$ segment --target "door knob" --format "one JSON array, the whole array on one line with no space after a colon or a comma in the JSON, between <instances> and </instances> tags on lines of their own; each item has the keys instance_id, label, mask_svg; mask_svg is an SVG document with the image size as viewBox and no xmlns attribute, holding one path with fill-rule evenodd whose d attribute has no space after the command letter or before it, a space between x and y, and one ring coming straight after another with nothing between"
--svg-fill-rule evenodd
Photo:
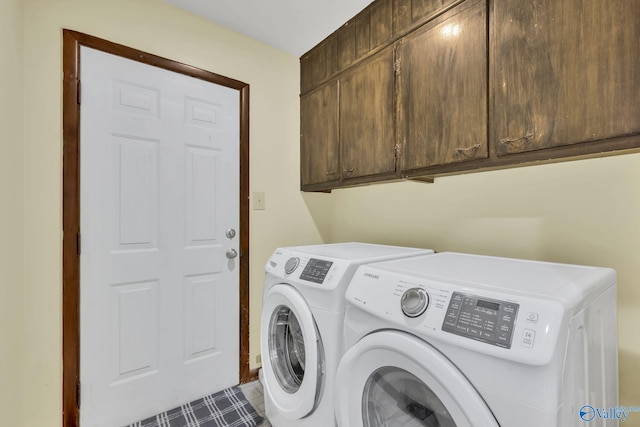
<instances>
[{"instance_id":1,"label":"door knob","mask_svg":"<svg viewBox=\"0 0 640 427\"><path fill-rule=\"evenodd\" d=\"M231 248L226 251L226 256L228 259L232 259L236 258L238 254L237 251Z\"/></svg>"}]
</instances>

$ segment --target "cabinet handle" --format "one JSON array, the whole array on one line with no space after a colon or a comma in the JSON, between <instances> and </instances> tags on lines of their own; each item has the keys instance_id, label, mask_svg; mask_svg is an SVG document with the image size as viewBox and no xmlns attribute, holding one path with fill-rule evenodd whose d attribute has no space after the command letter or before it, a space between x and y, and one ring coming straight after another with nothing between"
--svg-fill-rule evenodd
<instances>
[{"instance_id":1,"label":"cabinet handle","mask_svg":"<svg viewBox=\"0 0 640 427\"><path fill-rule=\"evenodd\" d=\"M468 147L464 148L458 147L455 148L455 152L461 154L466 157L471 158L472 158L475 153L481 146L481 144L475 144L475 145Z\"/></svg>"},{"instance_id":2,"label":"cabinet handle","mask_svg":"<svg viewBox=\"0 0 640 427\"><path fill-rule=\"evenodd\" d=\"M336 175L337 173L337 171L331 171L329 172L330 171L326 172L326 175L329 176Z\"/></svg>"},{"instance_id":3,"label":"cabinet handle","mask_svg":"<svg viewBox=\"0 0 640 427\"><path fill-rule=\"evenodd\" d=\"M357 170L355 169L357 168L351 168L349 169L344 169L343 172L346 177L352 176L350 175Z\"/></svg>"},{"instance_id":4,"label":"cabinet handle","mask_svg":"<svg viewBox=\"0 0 640 427\"><path fill-rule=\"evenodd\" d=\"M516 143L525 142L532 138L533 138L534 134L532 133L528 133L522 137L518 138L505 138L500 140L501 143L506 144L512 144Z\"/></svg>"}]
</instances>

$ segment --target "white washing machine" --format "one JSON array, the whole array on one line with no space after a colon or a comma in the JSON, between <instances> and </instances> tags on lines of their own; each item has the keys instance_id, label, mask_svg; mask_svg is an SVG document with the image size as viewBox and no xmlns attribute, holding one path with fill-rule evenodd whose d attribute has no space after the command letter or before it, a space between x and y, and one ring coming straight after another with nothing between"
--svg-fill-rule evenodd
<instances>
[{"instance_id":1,"label":"white washing machine","mask_svg":"<svg viewBox=\"0 0 640 427\"><path fill-rule=\"evenodd\" d=\"M334 388L337 423L342 427L415 426L533 427L606 426L618 425L615 420L599 420L589 408L609 408L618 406L616 294L616 274L610 269L440 252L434 255L361 266L354 276L346 294L347 304L344 335L346 351L340 363Z\"/></svg>"},{"instance_id":2,"label":"white washing machine","mask_svg":"<svg viewBox=\"0 0 640 427\"><path fill-rule=\"evenodd\" d=\"M261 329L261 349L263 364L260 374L264 388L266 416L275 427L293 426L302 427L306 426L323 427L335 426L335 420L332 396L334 376L343 350L342 334L345 305L344 295L347 286L358 266L370 262L434 253L429 250L356 243L341 243L276 249L266 265L266 270Z\"/></svg>"}]
</instances>

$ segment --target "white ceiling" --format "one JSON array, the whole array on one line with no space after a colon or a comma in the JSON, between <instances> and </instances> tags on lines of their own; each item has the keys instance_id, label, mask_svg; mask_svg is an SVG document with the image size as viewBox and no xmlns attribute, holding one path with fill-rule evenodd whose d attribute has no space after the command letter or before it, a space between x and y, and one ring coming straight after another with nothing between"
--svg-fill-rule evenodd
<instances>
[{"instance_id":1,"label":"white ceiling","mask_svg":"<svg viewBox=\"0 0 640 427\"><path fill-rule=\"evenodd\" d=\"M165 0L167 2L226 27L249 36L298 57L309 50L337 29L369 4L372 0Z\"/></svg>"}]
</instances>

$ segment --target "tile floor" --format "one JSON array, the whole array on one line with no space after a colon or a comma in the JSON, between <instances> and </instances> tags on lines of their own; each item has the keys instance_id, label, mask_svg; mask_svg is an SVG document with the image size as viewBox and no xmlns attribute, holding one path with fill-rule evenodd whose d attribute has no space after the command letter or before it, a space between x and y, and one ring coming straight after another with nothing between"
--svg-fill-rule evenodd
<instances>
[{"instance_id":1,"label":"tile floor","mask_svg":"<svg viewBox=\"0 0 640 427\"><path fill-rule=\"evenodd\" d=\"M248 400L255 409L258 414L266 420L263 423L258 426L260 427L271 427L270 422L266 418L265 413L264 396L262 384L257 380L249 383L243 384L239 386L242 391Z\"/></svg>"}]
</instances>

